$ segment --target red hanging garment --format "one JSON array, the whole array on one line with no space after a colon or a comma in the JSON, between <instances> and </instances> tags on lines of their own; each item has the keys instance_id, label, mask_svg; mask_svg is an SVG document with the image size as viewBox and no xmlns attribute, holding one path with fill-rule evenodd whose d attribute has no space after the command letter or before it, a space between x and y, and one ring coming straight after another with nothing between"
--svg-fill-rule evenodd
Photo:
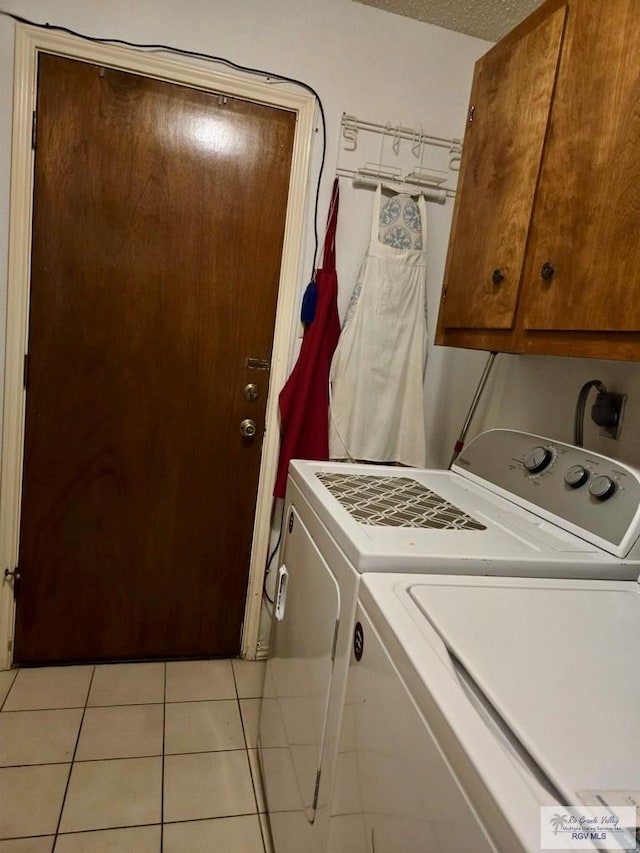
<instances>
[{"instance_id":1,"label":"red hanging garment","mask_svg":"<svg viewBox=\"0 0 640 853\"><path fill-rule=\"evenodd\" d=\"M294 458L324 460L329 459L328 434L329 386L329 370L340 333L340 325L337 306L337 276L335 266L335 240L339 199L338 179L336 177L333 187L325 239L322 268L316 271L315 278L317 301L314 320L306 327L297 362L279 396L281 431L280 455L274 494L276 498L284 498L289 461Z\"/></svg>"}]
</instances>

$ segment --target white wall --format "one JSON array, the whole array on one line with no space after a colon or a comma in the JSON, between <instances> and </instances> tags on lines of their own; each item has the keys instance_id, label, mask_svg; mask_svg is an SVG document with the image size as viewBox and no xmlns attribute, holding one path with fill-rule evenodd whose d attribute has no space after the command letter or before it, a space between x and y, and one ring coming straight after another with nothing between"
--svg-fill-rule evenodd
<instances>
[{"instance_id":1,"label":"white wall","mask_svg":"<svg viewBox=\"0 0 640 853\"><path fill-rule=\"evenodd\" d=\"M627 394L628 398L619 440L601 436L599 428L590 420L590 412L596 396L595 389L590 392L585 413L584 446L640 467L640 365L633 363L588 359L530 356L517 356L500 354L488 385L486 398L480 407L470 435L483 429L499 426L526 430L563 441L573 442L573 425L575 406L581 386L590 379L599 379L607 386L608 390Z\"/></svg>"},{"instance_id":2,"label":"white wall","mask_svg":"<svg viewBox=\"0 0 640 853\"><path fill-rule=\"evenodd\" d=\"M304 80L318 91L325 105L328 133L327 167L320 203L320 230L324 228L329 191L340 151L340 119L343 111L376 122L422 126L425 132L449 137L462 135L474 61L489 47L487 43L345 0L136 0L4 0L2 8L35 21L61 25L97 37L106 36L147 43L163 43L227 57L237 63L258 67ZM430 358L427 378L430 444L429 464L444 464L483 360L477 353L438 352ZM0 16L0 311L5 315L11 109L14 22ZM341 310L347 302L368 237L372 192L352 189L343 179L338 241L338 264ZM452 211L451 201L445 207L429 204L429 297L432 333L435 323ZM312 264L312 240L310 229L301 287L306 283ZM451 382L441 378L457 374L457 395L451 395ZM4 358L4 326L3 322L0 352ZM313 188L309 195L309 212L313 203ZM318 163L319 133L314 158Z\"/></svg>"}]
</instances>

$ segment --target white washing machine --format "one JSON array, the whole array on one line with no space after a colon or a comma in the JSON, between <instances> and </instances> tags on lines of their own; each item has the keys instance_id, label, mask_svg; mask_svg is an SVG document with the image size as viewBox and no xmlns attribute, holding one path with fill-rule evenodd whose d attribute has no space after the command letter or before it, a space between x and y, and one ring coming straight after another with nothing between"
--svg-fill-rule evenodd
<instances>
[{"instance_id":1,"label":"white washing machine","mask_svg":"<svg viewBox=\"0 0 640 853\"><path fill-rule=\"evenodd\" d=\"M421 470L395 467L292 461L285 504L285 529L279 559L275 613L259 728L259 753L275 853L319 853L327 847L331 799L340 749L340 734L358 590L362 573L390 572L424 574L627 579L639 576L640 478L637 471L599 455L558 442L510 430L492 430L472 440L451 471Z\"/></svg>"},{"instance_id":2,"label":"white washing machine","mask_svg":"<svg viewBox=\"0 0 640 853\"><path fill-rule=\"evenodd\" d=\"M640 654L640 585L636 582L372 574L364 576L360 589L329 829L329 853L537 853L549 849L638 850L636 831L640 793L640 682L637 677ZM579 819L601 818L597 826ZM618 827L608 817L621 817Z\"/></svg>"}]
</instances>

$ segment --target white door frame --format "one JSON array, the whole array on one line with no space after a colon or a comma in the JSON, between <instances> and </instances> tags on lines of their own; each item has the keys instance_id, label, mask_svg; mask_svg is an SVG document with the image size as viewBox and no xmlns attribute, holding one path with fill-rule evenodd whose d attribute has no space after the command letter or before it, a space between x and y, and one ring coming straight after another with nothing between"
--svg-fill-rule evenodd
<instances>
[{"instance_id":1,"label":"white door frame","mask_svg":"<svg viewBox=\"0 0 640 853\"><path fill-rule=\"evenodd\" d=\"M272 354L264 440L261 461L241 651L243 657L256 657L262 597L263 576L270 537L272 494L278 460L279 440L277 393L286 379L289 358L297 328L294 318L303 245L303 229L316 100L310 93L286 83L275 85L251 77L221 73L202 62L171 58L154 53L94 42L37 27L16 24L9 244L6 360L0 496L0 573L16 568L18 557L26 393L23 386L23 366L28 340L34 153L31 146L32 116L36 106L38 53L46 52L95 63L293 111L297 114ZM0 670L11 667L15 616L12 584L0 577Z\"/></svg>"}]
</instances>

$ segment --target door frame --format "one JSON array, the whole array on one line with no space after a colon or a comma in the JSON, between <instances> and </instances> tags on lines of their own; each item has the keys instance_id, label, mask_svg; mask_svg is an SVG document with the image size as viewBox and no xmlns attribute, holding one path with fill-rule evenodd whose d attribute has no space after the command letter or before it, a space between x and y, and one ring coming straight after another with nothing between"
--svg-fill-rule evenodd
<instances>
[{"instance_id":1,"label":"door frame","mask_svg":"<svg viewBox=\"0 0 640 853\"><path fill-rule=\"evenodd\" d=\"M34 172L35 153L32 148L32 116L36 105L38 53L45 52L95 63L178 84L289 110L297 114L274 333L264 436L259 477L241 650L242 657L255 658L257 654L264 572L271 531L272 492L276 474L279 447L278 392L286 380L290 355L298 329L294 319L304 244L304 224L315 115L315 98L309 93L284 82L276 85L249 77L220 72L194 59L190 62L136 49L98 43L32 26L17 24L15 36L13 122L10 197L7 320L4 408L0 486L0 572L16 568L18 560L26 396L23 384L23 368L28 342ZM12 586L0 576L0 670L12 666L15 608Z\"/></svg>"}]
</instances>

